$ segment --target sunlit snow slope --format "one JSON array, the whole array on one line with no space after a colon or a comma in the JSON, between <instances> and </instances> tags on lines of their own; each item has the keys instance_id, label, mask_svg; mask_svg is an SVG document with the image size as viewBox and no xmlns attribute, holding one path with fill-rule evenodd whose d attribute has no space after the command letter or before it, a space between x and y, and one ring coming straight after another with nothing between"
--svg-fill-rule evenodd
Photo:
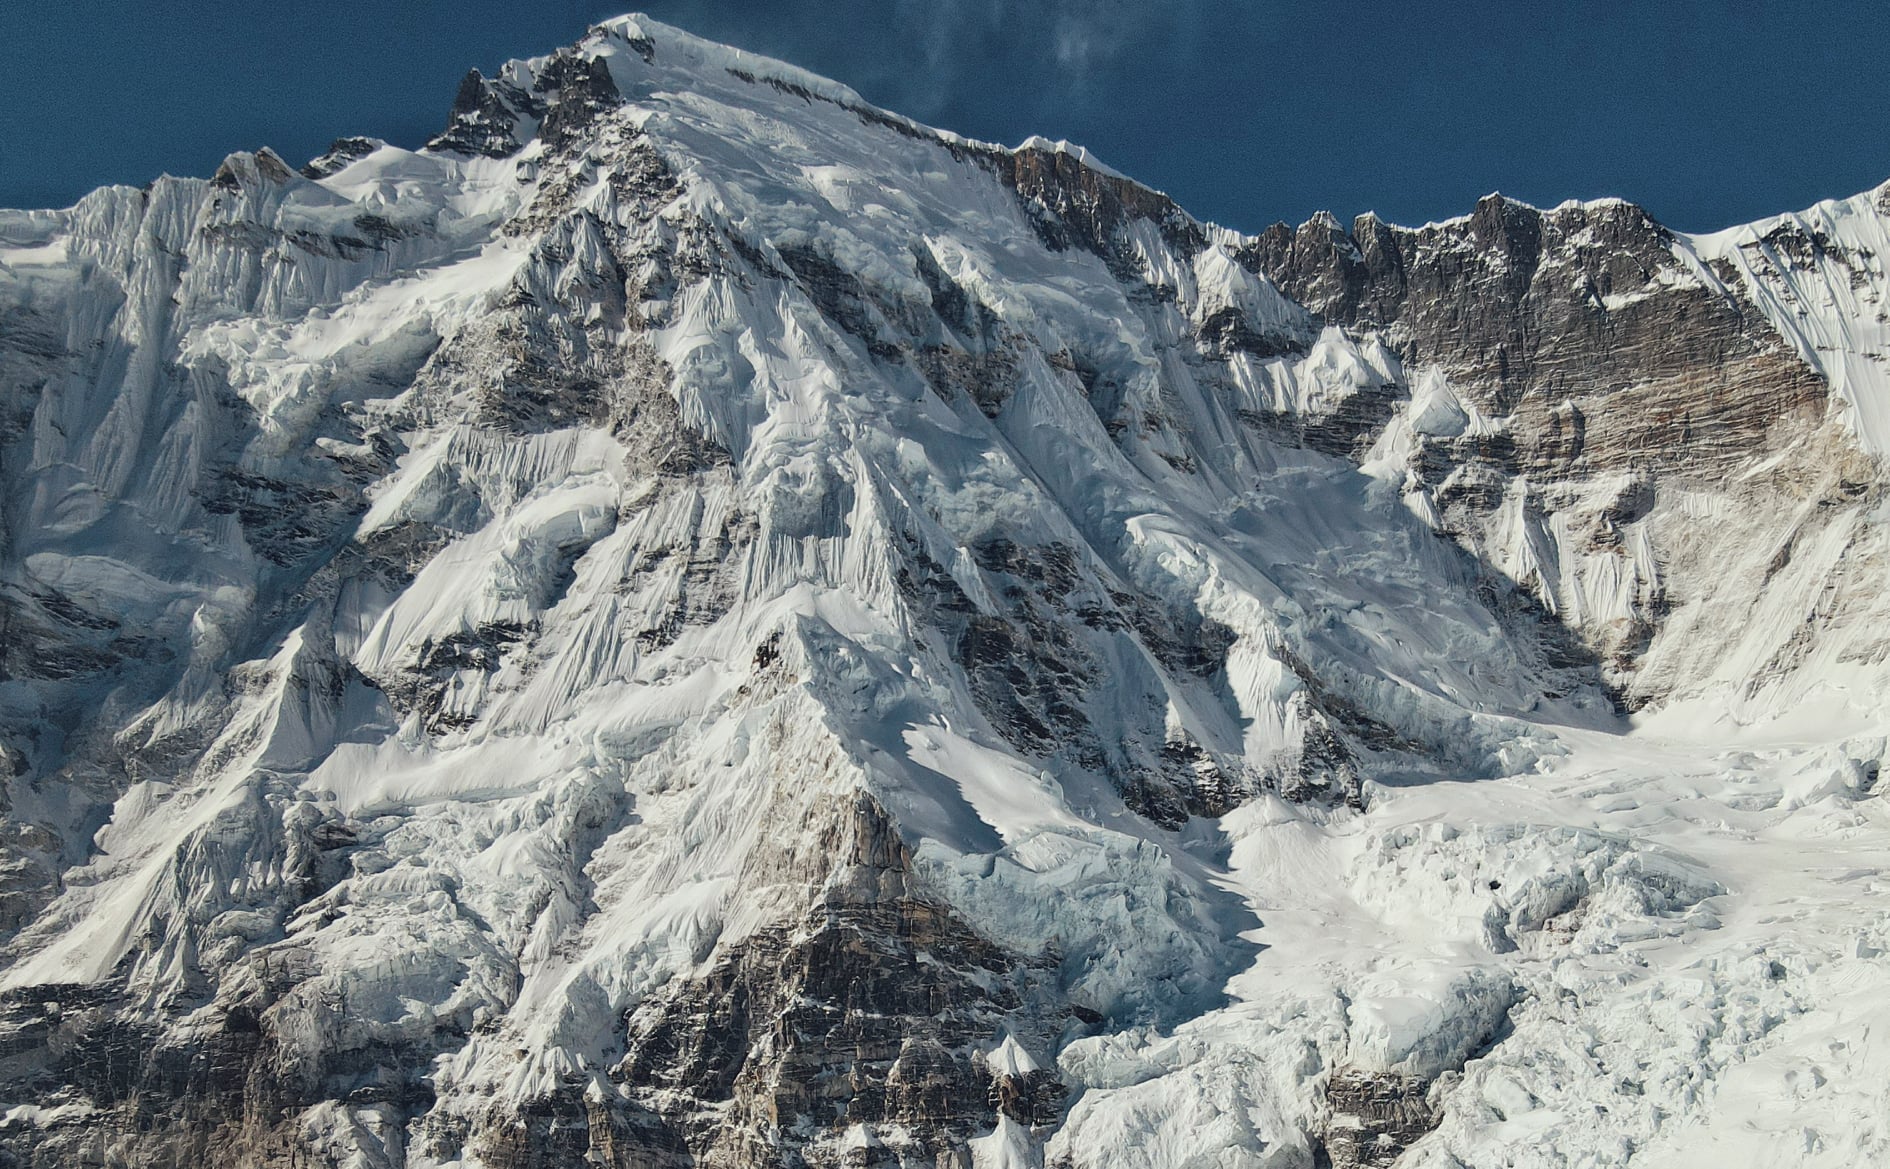
<instances>
[{"instance_id":1,"label":"sunlit snow slope","mask_svg":"<svg viewBox=\"0 0 1890 1169\"><path fill-rule=\"evenodd\" d=\"M1352 1166L1884 1164L1890 921L1875 905L1890 846L1876 791L1889 683L1885 191L1710 237L1680 237L1618 201L1537 210L1493 195L1466 218L1416 229L1325 218L1248 237L1206 224L1065 143L1000 148L917 126L807 73L627 16L560 52L466 79L445 132L419 152L352 138L298 171L267 150L233 155L213 177L100 190L64 212L0 212L1 742L7 767L0 889L0 1155L21 1166Z\"/></svg>"}]
</instances>

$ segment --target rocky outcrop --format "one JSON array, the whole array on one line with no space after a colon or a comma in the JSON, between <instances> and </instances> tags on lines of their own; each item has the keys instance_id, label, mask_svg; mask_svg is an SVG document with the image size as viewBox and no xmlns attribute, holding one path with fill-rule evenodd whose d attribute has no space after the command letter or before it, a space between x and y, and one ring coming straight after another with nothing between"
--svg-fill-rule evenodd
<instances>
[{"instance_id":1,"label":"rocky outcrop","mask_svg":"<svg viewBox=\"0 0 1890 1169\"><path fill-rule=\"evenodd\" d=\"M1431 1084L1420 1077L1370 1073L1354 1069L1341 1069L1332 1074L1325 1096L1331 1113L1321 1146L1315 1153L1315 1165L1337 1169L1386 1169L1394 1164L1408 1147L1435 1127L1437 1120L1427 1094Z\"/></svg>"},{"instance_id":2,"label":"rocky outcrop","mask_svg":"<svg viewBox=\"0 0 1890 1169\"><path fill-rule=\"evenodd\" d=\"M463 77L453 104L447 129L428 143L430 149L497 158L509 157L523 146L521 126L543 116L546 107L542 98L506 79L487 79L475 68Z\"/></svg>"}]
</instances>

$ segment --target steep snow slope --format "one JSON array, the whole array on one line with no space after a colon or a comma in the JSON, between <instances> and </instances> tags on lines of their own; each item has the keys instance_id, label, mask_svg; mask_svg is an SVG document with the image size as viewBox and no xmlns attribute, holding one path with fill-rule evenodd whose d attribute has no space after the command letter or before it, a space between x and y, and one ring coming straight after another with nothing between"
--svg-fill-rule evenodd
<instances>
[{"instance_id":1,"label":"steep snow slope","mask_svg":"<svg viewBox=\"0 0 1890 1169\"><path fill-rule=\"evenodd\" d=\"M995 148L914 125L825 80L630 16L555 54L466 79L447 130L420 152L349 138L298 173L267 151L232 156L213 178L100 191L65 212L0 213L0 392L4 392L6 892L0 1142L23 1164L954 1164L1189 1165L1669 1163L1674 1150L1798 1141L1804 1158L1879 1155L1861 1115L1876 1048L1819 1048L1871 1002L1883 924L1863 895L1878 867L1883 532L1871 334L1849 309L1882 300L1881 205L1854 201L1811 271L1762 268L1745 236L1677 238L1623 203L1533 210L1499 200L1422 231L1319 222L1250 239L1205 224L1064 143ZM1805 1094L1808 1136L1750 1103L1781 1075ZM1730 717L1767 745L1725 755L1674 741ZM1777 307L1835 283L1833 264L1864 276L1807 325ZM1790 945L1773 936L1795 898L1825 901ZM1630 734L1621 704L1660 712Z\"/></svg>"},{"instance_id":2,"label":"steep snow slope","mask_svg":"<svg viewBox=\"0 0 1890 1169\"><path fill-rule=\"evenodd\" d=\"M1801 213L1789 214L1689 240L1690 249L1718 270L1736 272L1743 291L1806 362L1818 370L1847 408L1846 421L1866 450L1880 457L1890 451L1890 315L1885 303L1886 281L1883 256L1890 250L1890 183L1850 199L1827 201Z\"/></svg>"}]
</instances>

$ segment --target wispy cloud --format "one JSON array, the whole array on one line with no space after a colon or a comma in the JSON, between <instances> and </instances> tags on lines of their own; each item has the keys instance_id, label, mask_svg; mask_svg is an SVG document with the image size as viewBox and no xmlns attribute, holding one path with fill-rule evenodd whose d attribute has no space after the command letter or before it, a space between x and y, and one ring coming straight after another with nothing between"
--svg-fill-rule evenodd
<instances>
[{"instance_id":1,"label":"wispy cloud","mask_svg":"<svg viewBox=\"0 0 1890 1169\"><path fill-rule=\"evenodd\" d=\"M960 96L956 88L968 84L988 85L995 66L1025 69L1018 88L1037 97L1054 90L1063 101L1088 95L1095 73L1122 65L1131 57L1172 57L1194 39L1206 0L893 0L898 21L922 56L923 73L900 87L920 103L941 106Z\"/></svg>"},{"instance_id":2,"label":"wispy cloud","mask_svg":"<svg viewBox=\"0 0 1890 1169\"><path fill-rule=\"evenodd\" d=\"M1258 6L1258 0L767 0L647 0L651 13L705 35L729 40L840 77L877 101L914 117L929 118L950 109L988 110L1003 103L1020 115L1085 106L1108 87L1098 82L1107 73L1178 63L1201 46L1200 29Z\"/></svg>"}]
</instances>

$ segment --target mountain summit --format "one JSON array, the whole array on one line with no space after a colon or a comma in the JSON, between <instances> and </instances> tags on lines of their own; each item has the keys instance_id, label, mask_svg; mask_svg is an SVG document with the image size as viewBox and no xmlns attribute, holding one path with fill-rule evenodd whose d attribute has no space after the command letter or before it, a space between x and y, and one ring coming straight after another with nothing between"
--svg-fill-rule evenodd
<instances>
[{"instance_id":1,"label":"mountain summit","mask_svg":"<svg viewBox=\"0 0 1890 1169\"><path fill-rule=\"evenodd\" d=\"M1324 216L1250 237L1205 223L1067 143L976 143L874 108L839 84L633 16L599 24L578 45L464 80L442 133L417 152L351 137L299 170L268 150L232 155L212 177L99 190L66 211L0 212L0 749L0 1161L18 1166L634 1166L1241 1167L1884 1163L1890 1151L1879 1095L1890 1051L1867 1038L1890 993L1887 818L1876 797L1889 693L1890 188L1711 236L1683 236L1618 200L1539 209L1491 195L1464 218L1414 229Z\"/></svg>"}]
</instances>

